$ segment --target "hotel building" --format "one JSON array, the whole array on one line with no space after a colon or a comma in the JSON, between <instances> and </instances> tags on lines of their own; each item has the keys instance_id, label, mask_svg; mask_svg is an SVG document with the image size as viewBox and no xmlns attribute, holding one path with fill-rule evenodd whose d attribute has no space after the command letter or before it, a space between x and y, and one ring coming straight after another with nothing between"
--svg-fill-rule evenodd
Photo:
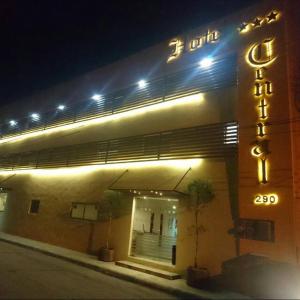
<instances>
[{"instance_id":1,"label":"hotel building","mask_svg":"<svg viewBox=\"0 0 300 300\"><path fill-rule=\"evenodd\" d=\"M215 197L201 215L201 223L205 228L199 239L198 265L207 268L211 274L218 274L224 261L242 254L255 252L277 260L295 264L299 263L300 230L300 152L300 105L299 2L288 1L264 1L212 23L197 28L131 56L2 108L0 130L0 229L5 232L88 253L96 253L105 245L109 222L99 220L101 205L107 191L113 191L123 211L111 224L111 245L115 251L115 260L129 260L183 273L194 260L193 211L186 206L188 185L195 180L208 180L213 186Z\"/></svg>"}]
</instances>

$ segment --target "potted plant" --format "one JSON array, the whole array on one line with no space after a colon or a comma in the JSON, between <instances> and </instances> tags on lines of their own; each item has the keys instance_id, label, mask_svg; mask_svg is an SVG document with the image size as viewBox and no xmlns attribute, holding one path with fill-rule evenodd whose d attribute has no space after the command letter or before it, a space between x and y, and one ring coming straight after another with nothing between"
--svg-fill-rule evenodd
<instances>
[{"instance_id":1,"label":"potted plant","mask_svg":"<svg viewBox=\"0 0 300 300\"><path fill-rule=\"evenodd\" d=\"M198 287L202 287L208 284L209 274L207 268L199 268L197 260L198 258L199 238L200 234L206 231L205 227L200 221L200 215L202 215L208 205L215 197L212 186L208 181L198 179L190 183L187 188L188 190L189 197L186 202L187 207L192 211L194 218L194 223L191 227L192 232L194 236L195 245L194 262L193 266L188 267L187 272L187 284L191 286Z\"/></svg>"},{"instance_id":2,"label":"potted plant","mask_svg":"<svg viewBox=\"0 0 300 300\"><path fill-rule=\"evenodd\" d=\"M113 219L121 216L124 211L124 205L127 199L123 199L121 192L117 191L108 190L104 192L104 198L100 201L99 206L99 220L108 222L107 232L106 237L106 242L105 246L100 249L99 259L108 262L114 261L114 249L110 243L111 238L112 222Z\"/></svg>"}]
</instances>

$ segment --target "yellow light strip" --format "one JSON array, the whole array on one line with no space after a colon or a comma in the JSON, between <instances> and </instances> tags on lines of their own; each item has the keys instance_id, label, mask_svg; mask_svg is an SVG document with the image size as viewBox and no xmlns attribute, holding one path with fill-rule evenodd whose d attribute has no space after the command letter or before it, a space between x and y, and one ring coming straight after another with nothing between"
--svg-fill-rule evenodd
<instances>
[{"instance_id":1,"label":"yellow light strip","mask_svg":"<svg viewBox=\"0 0 300 300\"><path fill-rule=\"evenodd\" d=\"M0 139L0 144L11 142L14 142L38 136L51 134L57 132L69 130L86 126L104 123L106 122L118 120L122 118L131 117L145 113L165 109L172 107L197 102L202 102L204 99L202 92L197 94L191 95L151 105L114 114L89 120L81 121L74 123L60 126L34 132L27 133L16 136Z\"/></svg>"},{"instance_id":2,"label":"yellow light strip","mask_svg":"<svg viewBox=\"0 0 300 300\"><path fill-rule=\"evenodd\" d=\"M128 168L135 169L142 169L148 167L171 167L177 169L181 169L199 166L202 163L202 159L183 159L179 160L163 160L140 162L128 162L112 164L94 165L90 166L68 167L48 169L37 169L15 170L0 170L0 175L26 174L42 176L59 176L74 175L74 176L99 170L111 170Z\"/></svg>"}]
</instances>

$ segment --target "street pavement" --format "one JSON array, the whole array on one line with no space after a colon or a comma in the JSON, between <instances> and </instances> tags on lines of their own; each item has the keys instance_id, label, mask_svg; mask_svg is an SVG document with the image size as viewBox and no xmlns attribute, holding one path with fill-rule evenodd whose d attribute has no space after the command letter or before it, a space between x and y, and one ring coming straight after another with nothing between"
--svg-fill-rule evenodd
<instances>
[{"instance_id":1,"label":"street pavement","mask_svg":"<svg viewBox=\"0 0 300 300\"><path fill-rule=\"evenodd\" d=\"M0 299L181 299L166 293L123 280L97 272L45 254L4 242L0 241Z\"/></svg>"}]
</instances>

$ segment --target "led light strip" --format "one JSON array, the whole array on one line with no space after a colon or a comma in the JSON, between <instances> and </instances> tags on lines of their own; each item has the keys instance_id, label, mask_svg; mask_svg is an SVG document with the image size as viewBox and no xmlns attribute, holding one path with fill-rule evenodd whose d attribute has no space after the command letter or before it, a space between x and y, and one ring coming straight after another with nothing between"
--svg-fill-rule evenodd
<instances>
[{"instance_id":1,"label":"led light strip","mask_svg":"<svg viewBox=\"0 0 300 300\"><path fill-rule=\"evenodd\" d=\"M60 126L43 130L23 134L16 136L4 138L0 139L0 144L11 142L15 142L29 138L50 134L57 132L64 131L91 125L99 124L111 121L118 120L122 118L131 117L142 114L148 112L155 111L163 109L167 109L176 106L190 104L188 103L200 102L204 100L202 92L197 94L191 95L167 101L152 105L118 113L107 116L87 120L65 125Z\"/></svg>"},{"instance_id":2,"label":"led light strip","mask_svg":"<svg viewBox=\"0 0 300 300\"><path fill-rule=\"evenodd\" d=\"M69 167L58 168L44 169L37 169L15 170L0 170L0 176L4 175L25 174L35 175L42 176L40 175L49 176L59 176L72 175L76 176L85 173L93 172L99 170L111 170L129 168L137 169L141 169L147 167L162 167L162 166L175 168L176 169L181 169L199 166L203 160L201 159L183 159L179 160L158 160L154 161L132 162L128 162L111 164L93 165L89 166Z\"/></svg>"}]
</instances>

